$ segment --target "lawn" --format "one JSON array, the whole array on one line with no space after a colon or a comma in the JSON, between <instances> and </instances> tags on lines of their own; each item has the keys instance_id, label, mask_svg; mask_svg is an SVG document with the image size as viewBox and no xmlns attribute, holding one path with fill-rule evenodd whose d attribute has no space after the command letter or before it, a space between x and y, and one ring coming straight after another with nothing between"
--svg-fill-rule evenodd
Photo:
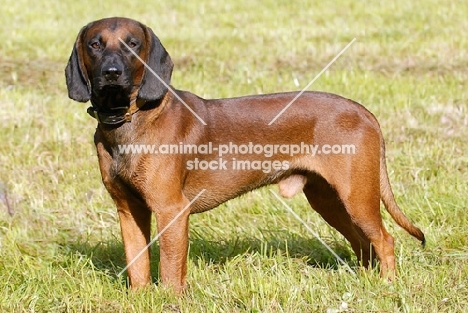
<instances>
[{"instance_id":1,"label":"lawn","mask_svg":"<svg viewBox=\"0 0 468 313\"><path fill-rule=\"evenodd\" d=\"M358 1L216 1L172 3L168 1L47 1L3 0L0 57L0 284L0 312L464 312L468 304L468 141L468 18L468 1L403 0L380 2ZM64 72L77 32L88 22L108 16L127 16L145 23L155 31L175 62L172 85L207 98L215 98L303 89L352 39L357 39L308 89L335 93L360 102L377 116L386 140L389 174L397 201L410 219L424 231L428 242L425 248L395 224L387 213L383 213L386 226L395 237L399 278L391 284L379 278L378 270L360 270L348 242L313 211L302 194L286 202L358 275L353 275L269 191L273 186L254 191L209 212L191 216L187 291L181 298L157 284L158 256L157 242L152 250L154 286L136 293L128 290L125 276L118 276L125 263L116 209L101 182L93 140L96 122L86 114L87 104L77 103L67 98Z\"/></svg>"}]
</instances>

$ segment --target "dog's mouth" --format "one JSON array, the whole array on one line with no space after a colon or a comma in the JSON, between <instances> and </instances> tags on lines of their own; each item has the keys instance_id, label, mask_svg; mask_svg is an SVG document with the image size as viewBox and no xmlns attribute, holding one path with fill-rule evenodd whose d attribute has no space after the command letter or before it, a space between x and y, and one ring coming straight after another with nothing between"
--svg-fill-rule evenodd
<instances>
[{"instance_id":1,"label":"dog's mouth","mask_svg":"<svg viewBox=\"0 0 468 313\"><path fill-rule=\"evenodd\" d=\"M130 100L131 87L123 84L107 83L102 85L96 86L97 88L94 89L94 104L102 111L111 111L117 109L121 109L129 106Z\"/></svg>"},{"instance_id":2,"label":"dog's mouth","mask_svg":"<svg viewBox=\"0 0 468 313\"><path fill-rule=\"evenodd\" d=\"M117 83L106 83L104 84L99 84L95 90L95 93L98 97L103 98L113 98L120 97L128 95L131 91L131 87L129 85Z\"/></svg>"},{"instance_id":3,"label":"dog's mouth","mask_svg":"<svg viewBox=\"0 0 468 313\"><path fill-rule=\"evenodd\" d=\"M103 86L102 90L103 89L111 90L119 90L124 89L124 86L123 86L119 84L110 84Z\"/></svg>"},{"instance_id":4,"label":"dog's mouth","mask_svg":"<svg viewBox=\"0 0 468 313\"><path fill-rule=\"evenodd\" d=\"M128 87L124 85L120 84L116 84L110 83L101 86L100 91L102 93L113 93L125 91Z\"/></svg>"}]
</instances>

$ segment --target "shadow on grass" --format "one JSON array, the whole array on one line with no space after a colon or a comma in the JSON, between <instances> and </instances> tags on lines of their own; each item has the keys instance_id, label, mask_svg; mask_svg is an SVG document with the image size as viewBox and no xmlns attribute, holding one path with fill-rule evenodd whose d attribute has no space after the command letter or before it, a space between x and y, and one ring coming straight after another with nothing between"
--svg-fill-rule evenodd
<instances>
[{"instance_id":1,"label":"shadow on grass","mask_svg":"<svg viewBox=\"0 0 468 313\"><path fill-rule=\"evenodd\" d=\"M336 270L341 263L316 239L301 237L296 234L282 232L276 236L270 236L264 239L239 237L216 241L207 240L200 236L191 234L190 243L189 257L197 265L200 261L221 265L240 255L258 255L270 258L281 256L303 260L310 266L332 270ZM88 242L68 243L67 248L70 254L84 255L90 260L96 270L104 272L112 276L123 285L127 284L127 276L125 272L122 276L117 276L126 266L124 250L122 242L117 239L106 242L101 242L97 244L92 244ZM334 243L329 246L346 262L351 265L353 256L349 246L344 242ZM152 261L151 266L151 273L155 284L159 276L159 246L157 242L151 248Z\"/></svg>"},{"instance_id":2,"label":"shadow on grass","mask_svg":"<svg viewBox=\"0 0 468 313\"><path fill-rule=\"evenodd\" d=\"M235 257L241 255L258 255L270 258L274 258L281 255L285 257L301 259L305 261L308 265L319 268L333 269L337 269L340 263L330 251L318 240L314 238L299 237L295 234L282 233L281 236L263 239L253 238L237 238L228 240L212 241L206 240L202 238L191 238L189 257L195 260L199 259L216 264L223 264ZM348 246L344 241L343 243L335 243L330 245L331 249L343 260L348 263L352 261L353 254Z\"/></svg>"}]
</instances>

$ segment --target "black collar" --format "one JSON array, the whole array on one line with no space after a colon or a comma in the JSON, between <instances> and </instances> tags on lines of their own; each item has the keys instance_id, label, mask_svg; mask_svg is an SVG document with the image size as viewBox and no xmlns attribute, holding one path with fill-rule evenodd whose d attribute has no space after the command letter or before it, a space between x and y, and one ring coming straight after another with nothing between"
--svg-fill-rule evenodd
<instances>
[{"instance_id":1,"label":"black collar","mask_svg":"<svg viewBox=\"0 0 468 313\"><path fill-rule=\"evenodd\" d=\"M145 100L138 99L131 101L129 106L113 108L109 110L103 110L91 100L92 106L87 108L87 113L98 121L98 123L115 126L123 123L130 122L134 113L135 113L145 104Z\"/></svg>"}]
</instances>

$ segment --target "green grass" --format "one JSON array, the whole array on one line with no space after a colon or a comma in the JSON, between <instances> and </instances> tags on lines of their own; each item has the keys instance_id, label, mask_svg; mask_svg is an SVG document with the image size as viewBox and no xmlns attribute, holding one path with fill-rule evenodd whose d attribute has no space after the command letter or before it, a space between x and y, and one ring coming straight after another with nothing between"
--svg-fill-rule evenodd
<instances>
[{"instance_id":1,"label":"green grass","mask_svg":"<svg viewBox=\"0 0 468 313\"><path fill-rule=\"evenodd\" d=\"M468 107L467 103L468 55L468 3L464 1L403 1L372 3L368 1L321 1L311 4L307 1L208 1L202 4L192 1L173 4L149 1L46 1L5 0L3 5L0 53L0 164L0 312L404 312L464 312L468 304L468 219L467 215L468 173ZM137 292L128 291L125 278L116 276L125 265L116 209L101 183L92 138L96 124L85 112L87 106L68 99L64 79L64 69L79 29L91 20L114 15L132 17L153 27L175 62L173 85L205 97L222 97L302 89L353 37L358 39L310 88L339 94L362 103L377 115L386 139L389 173L397 200L410 218L425 231L429 243L424 250L384 213L387 227L397 239L396 251L400 277L392 285L380 279L377 270L359 271L348 243L309 208L302 194L287 203L359 274L354 277L265 189L255 191L209 212L191 217L188 287L187 294L180 298L160 286ZM156 282L158 249L153 249Z\"/></svg>"}]
</instances>

